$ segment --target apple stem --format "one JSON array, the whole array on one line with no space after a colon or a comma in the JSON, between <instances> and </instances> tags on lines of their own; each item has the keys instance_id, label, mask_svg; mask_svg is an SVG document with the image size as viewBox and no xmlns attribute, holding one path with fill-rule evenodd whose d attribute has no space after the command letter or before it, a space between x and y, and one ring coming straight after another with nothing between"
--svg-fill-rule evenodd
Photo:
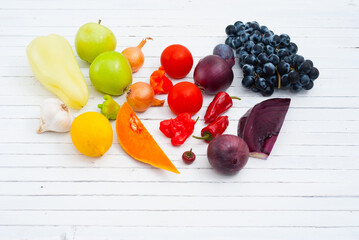
<instances>
[{"instance_id":1,"label":"apple stem","mask_svg":"<svg viewBox=\"0 0 359 240\"><path fill-rule=\"evenodd\" d=\"M99 19L98 22L98 24L101 24L101 19Z\"/></svg>"}]
</instances>

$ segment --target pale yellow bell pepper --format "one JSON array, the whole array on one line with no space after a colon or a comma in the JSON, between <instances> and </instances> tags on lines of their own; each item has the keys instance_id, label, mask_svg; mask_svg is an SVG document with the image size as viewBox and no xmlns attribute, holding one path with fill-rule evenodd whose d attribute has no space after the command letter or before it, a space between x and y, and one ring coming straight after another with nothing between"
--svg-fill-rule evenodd
<instances>
[{"instance_id":1,"label":"pale yellow bell pepper","mask_svg":"<svg viewBox=\"0 0 359 240\"><path fill-rule=\"evenodd\" d=\"M49 90L56 94L67 106L74 108L79 109L85 106L88 100L89 95L88 92L88 88L73 51L68 41L63 37L52 33L51 35L38 37L33 40L27 47L26 52L32 71L36 78Z\"/></svg>"}]
</instances>

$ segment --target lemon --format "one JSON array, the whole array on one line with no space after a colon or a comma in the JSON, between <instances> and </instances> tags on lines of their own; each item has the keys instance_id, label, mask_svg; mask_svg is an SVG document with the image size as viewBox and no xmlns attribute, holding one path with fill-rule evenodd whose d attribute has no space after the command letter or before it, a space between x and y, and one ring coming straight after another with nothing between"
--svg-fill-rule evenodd
<instances>
[{"instance_id":1,"label":"lemon","mask_svg":"<svg viewBox=\"0 0 359 240\"><path fill-rule=\"evenodd\" d=\"M108 151L112 144L113 140L113 132L112 127L108 119L103 115L97 112L86 112L76 117L72 124L71 129L71 138L74 145L78 151L87 156L94 157L101 156Z\"/></svg>"}]
</instances>

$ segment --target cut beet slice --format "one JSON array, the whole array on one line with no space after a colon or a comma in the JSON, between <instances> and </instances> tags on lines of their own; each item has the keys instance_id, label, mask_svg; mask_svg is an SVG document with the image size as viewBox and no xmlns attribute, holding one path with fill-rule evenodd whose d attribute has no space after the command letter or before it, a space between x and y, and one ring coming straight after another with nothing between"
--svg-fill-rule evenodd
<instances>
[{"instance_id":1,"label":"cut beet slice","mask_svg":"<svg viewBox=\"0 0 359 240\"><path fill-rule=\"evenodd\" d=\"M237 135L243 139L247 144L249 148L250 153L250 157L265 159L269 156L278 136L285 118L287 112L290 104L291 99L287 98L275 98L266 100L256 105L245 113L239 121L238 125L238 129Z\"/></svg>"}]
</instances>

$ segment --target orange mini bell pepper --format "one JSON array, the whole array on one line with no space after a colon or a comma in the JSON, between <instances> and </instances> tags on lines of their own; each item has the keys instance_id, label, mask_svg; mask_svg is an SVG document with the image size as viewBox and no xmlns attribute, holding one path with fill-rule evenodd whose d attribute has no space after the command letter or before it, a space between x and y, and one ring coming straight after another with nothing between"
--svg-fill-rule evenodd
<instances>
[{"instance_id":1,"label":"orange mini bell pepper","mask_svg":"<svg viewBox=\"0 0 359 240\"><path fill-rule=\"evenodd\" d=\"M159 69L153 72L150 77L150 83L153 89L155 94L164 94L169 93L173 86L173 85L172 81L165 76L165 71L163 67L161 66Z\"/></svg>"}]
</instances>

